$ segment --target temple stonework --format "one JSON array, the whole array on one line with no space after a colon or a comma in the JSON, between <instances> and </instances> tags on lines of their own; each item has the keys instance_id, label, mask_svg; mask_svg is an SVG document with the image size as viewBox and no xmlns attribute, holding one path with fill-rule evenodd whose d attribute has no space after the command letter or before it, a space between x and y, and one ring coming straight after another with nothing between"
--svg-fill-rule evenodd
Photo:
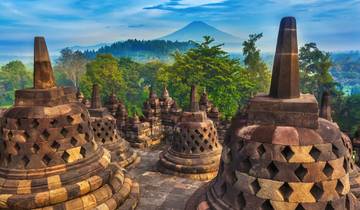
<instances>
[{"instance_id":1,"label":"temple stonework","mask_svg":"<svg viewBox=\"0 0 360 210\"><path fill-rule=\"evenodd\" d=\"M159 167L158 167L161 172L199 180L207 180L216 176L222 148L217 138L217 133L212 121L208 119L205 112L199 110L199 105L196 99L196 89L193 85L191 93L190 108L188 112L183 112L178 123L176 125L174 138L171 142L171 146L160 154Z\"/></svg>"},{"instance_id":2,"label":"temple stonework","mask_svg":"<svg viewBox=\"0 0 360 210\"><path fill-rule=\"evenodd\" d=\"M129 167L139 162L140 158L136 152L132 149L130 147L129 143L122 138L119 134L117 128L116 119L108 112L107 108L103 107L100 100L99 86L95 84L93 87L91 103L95 106L88 109L91 119L91 125L93 129L95 139L97 143L110 151L112 157L111 161L118 163L122 167Z\"/></svg>"},{"instance_id":3,"label":"temple stonework","mask_svg":"<svg viewBox=\"0 0 360 210\"><path fill-rule=\"evenodd\" d=\"M241 125L240 120L234 119L226 137L223 148L219 170L217 177L201 188L189 199L186 209L222 209L256 209L297 210L301 209L310 210L331 210L359 209L358 203L354 195L350 192L351 154L343 135L336 124L318 117L318 105L314 95L300 94L299 88L299 76L295 18L291 17L282 18L280 26L273 71L270 94L257 96L251 99L247 111L247 126Z\"/></svg>"},{"instance_id":4,"label":"temple stonework","mask_svg":"<svg viewBox=\"0 0 360 210\"><path fill-rule=\"evenodd\" d=\"M34 88L19 90L15 93L16 100L14 106L6 111L3 116L1 125L0 168L0 209L92 209L96 208L103 209L134 209L137 205L139 193L139 186L119 167L111 162L110 152L104 149L95 142L90 122L90 117L84 105L77 102L75 92L71 93L71 89L56 86L50 61L45 41L43 37L36 37L34 52Z\"/></svg>"}]
</instances>

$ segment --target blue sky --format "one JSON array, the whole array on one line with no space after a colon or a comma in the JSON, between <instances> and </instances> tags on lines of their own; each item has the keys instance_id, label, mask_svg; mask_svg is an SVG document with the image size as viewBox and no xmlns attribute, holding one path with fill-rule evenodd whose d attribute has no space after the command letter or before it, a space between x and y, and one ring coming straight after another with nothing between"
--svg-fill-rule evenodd
<instances>
[{"instance_id":1,"label":"blue sky","mask_svg":"<svg viewBox=\"0 0 360 210\"><path fill-rule=\"evenodd\" d=\"M100 0L0 0L0 55L32 55L32 43L34 35L42 35L46 37L50 50L55 51L67 46L82 45L91 45L99 43L106 43L130 38L147 39L154 39L172 32L184 26L192 21L203 21L217 28L235 35L242 41L247 38L248 34L263 32L265 37L259 42L260 49L267 52L273 52L275 47L278 27L281 16L296 16L298 24L298 35L300 44L312 41L317 43L322 50L333 51L360 50L360 0L239 0Z\"/></svg>"}]
</instances>

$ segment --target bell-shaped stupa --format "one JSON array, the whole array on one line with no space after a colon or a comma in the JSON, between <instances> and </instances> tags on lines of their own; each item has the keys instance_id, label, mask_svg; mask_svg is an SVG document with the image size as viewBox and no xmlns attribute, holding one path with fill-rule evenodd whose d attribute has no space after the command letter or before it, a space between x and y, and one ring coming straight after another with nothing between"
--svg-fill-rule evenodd
<instances>
[{"instance_id":1,"label":"bell-shaped stupa","mask_svg":"<svg viewBox=\"0 0 360 210\"><path fill-rule=\"evenodd\" d=\"M111 156L109 152L95 142L91 128L89 115L84 105L76 101L75 90L71 94L69 88L56 87L55 81L44 37L36 37L34 55L34 87L29 89L17 90L15 94L15 105L4 113L1 129L0 144L0 209L97 209L134 209L138 201L139 187L123 170L115 164L110 163Z\"/></svg>"},{"instance_id":2,"label":"bell-shaped stupa","mask_svg":"<svg viewBox=\"0 0 360 210\"><path fill-rule=\"evenodd\" d=\"M318 105L314 96L309 94L300 94L299 87L299 75L296 33L296 20L292 17L286 17L281 20L273 71L270 94L256 96L250 100L247 112L248 113L247 126L240 125L236 120L233 121L223 148L218 176L208 184L199 189L189 200L186 209L205 209L240 210L244 209L305 210L333 210L358 209L356 199L350 191L349 173L350 169L350 154L342 139L342 134L337 125L325 119L318 117Z\"/></svg>"},{"instance_id":3,"label":"bell-shaped stupa","mask_svg":"<svg viewBox=\"0 0 360 210\"><path fill-rule=\"evenodd\" d=\"M217 138L217 132L212 121L208 119L205 112L199 110L199 105L196 99L196 89L193 85L191 92L190 108L188 112L183 112L178 123L177 124L175 130L174 139L170 142L171 146L160 154L159 169L161 172L199 180L207 180L213 178L217 173L222 148Z\"/></svg>"},{"instance_id":4,"label":"bell-shaped stupa","mask_svg":"<svg viewBox=\"0 0 360 210\"><path fill-rule=\"evenodd\" d=\"M93 86L92 98L91 101L92 107L88 109L91 119L91 123L93 130L95 139L98 144L103 146L111 152L112 161L116 162L122 167L127 167L139 162L140 158L136 152L131 148L129 143L121 137L117 129L116 119L111 115L105 107L102 107L99 91L99 86L95 84Z\"/></svg>"}]
</instances>

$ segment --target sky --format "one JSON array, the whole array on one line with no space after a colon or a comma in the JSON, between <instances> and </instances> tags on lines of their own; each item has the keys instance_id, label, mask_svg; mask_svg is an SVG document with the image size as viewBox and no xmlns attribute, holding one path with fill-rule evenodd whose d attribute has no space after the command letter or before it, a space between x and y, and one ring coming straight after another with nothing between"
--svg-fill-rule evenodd
<instances>
[{"instance_id":1,"label":"sky","mask_svg":"<svg viewBox=\"0 0 360 210\"><path fill-rule=\"evenodd\" d=\"M203 21L221 30L239 37L239 42L245 41L249 34L262 32L264 36L258 43L261 50L265 52L271 52L275 50L278 27L282 16L294 16L297 20L299 45L309 42L316 42L320 49L328 51L337 51L360 50L360 0L245 0L100 0L0 0L0 55L32 55L33 37L38 35L45 36L51 52L55 52L65 47L81 45L82 46L106 43L132 38L143 39L153 39L164 36L181 28L193 21Z\"/></svg>"}]
</instances>

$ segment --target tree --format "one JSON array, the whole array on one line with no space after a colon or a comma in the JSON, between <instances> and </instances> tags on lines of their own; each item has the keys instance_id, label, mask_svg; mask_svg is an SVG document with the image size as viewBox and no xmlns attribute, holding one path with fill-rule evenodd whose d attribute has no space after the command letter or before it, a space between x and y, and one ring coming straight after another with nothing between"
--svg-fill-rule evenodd
<instances>
[{"instance_id":1,"label":"tree","mask_svg":"<svg viewBox=\"0 0 360 210\"><path fill-rule=\"evenodd\" d=\"M0 106L9 105L13 104L15 90L27 88L32 86L32 73L26 69L25 65L20 61L12 61L7 64L2 67L1 66L0 75L0 93L1 91L0 98Z\"/></svg>"},{"instance_id":2,"label":"tree","mask_svg":"<svg viewBox=\"0 0 360 210\"><path fill-rule=\"evenodd\" d=\"M300 48L299 60L300 72L300 81L302 92L314 94L319 101L324 90L329 90L336 93L336 84L330 72L330 68L332 64L331 58L329 53L319 50L315 43L308 43Z\"/></svg>"},{"instance_id":3,"label":"tree","mask_svg":"<svg viewBox=\"0 0 360 210\"><path fill-rule=\"evenodd\" d=\"M119 98L124 98L125 89L124 91L125 83L123 77L123 73L120 69L118 64L118 60L111 55L107 54L102 55L97 55L96 59L87 64L85 73L81 79L80 84L81 89L85 96L90 98L93 84L98 84L100 88L102 98L105 99L105 97L110 95L112 92L116 93Z\"/></svg>"},{"instance_id":4,"label":"tree","mask_svg":"<svg viewBox=\"0 0 360 210\"><path fill-rule=\"evenodd\" d=\"M85 57L80 51L76 51L74 52L70 49L68 48L64 48L66 49L61 50L60 54L61 54L56 63L55 70L60 71L70 80L72 81L75 87L79 87L80 78L84 73L86 69L86 67L87 61Z\"/></svg>"},{"instance_id":5,"label":"tree","mask_svg":"<svg viewBox=\"0 0 360 210\"><path fill-rule=\"evenodd\" d=\"M268 68L264 61L261 58L260 54L260 50L256 46L256 42L263 36L261 32L260 34L250 34L248 40L243 42L243 55L245 56L244 61L246 68L249 72L253 81L256 85L255 91L259 92L268 92L271 78L271 73Z\"/></svg>"},{"instance_id":6,"label":"tree","mask_svg":"<svg viewBox=\"0 0 360 210\"><path fill-rule=\"evenodd\" d=\"M169 80L168 84L169 90L172 94L183 107L188 107L189 101L190 86L195 84L199 86L199 90L205 87L208 92L209 97L219 109L223 113L223 117L228 118L232 117L234 115L242 101L249 97L254 88L250 78L250 74L243 68L241 66L238 60L230 58L228 53L222 50L222 45L213 45L214 39L205 35L203 43L194 43L195 47L183 54L178 52L173 54L174 60L174 64L168 68L168 72L165 77Z\"/></svg>"}]
</instances>

